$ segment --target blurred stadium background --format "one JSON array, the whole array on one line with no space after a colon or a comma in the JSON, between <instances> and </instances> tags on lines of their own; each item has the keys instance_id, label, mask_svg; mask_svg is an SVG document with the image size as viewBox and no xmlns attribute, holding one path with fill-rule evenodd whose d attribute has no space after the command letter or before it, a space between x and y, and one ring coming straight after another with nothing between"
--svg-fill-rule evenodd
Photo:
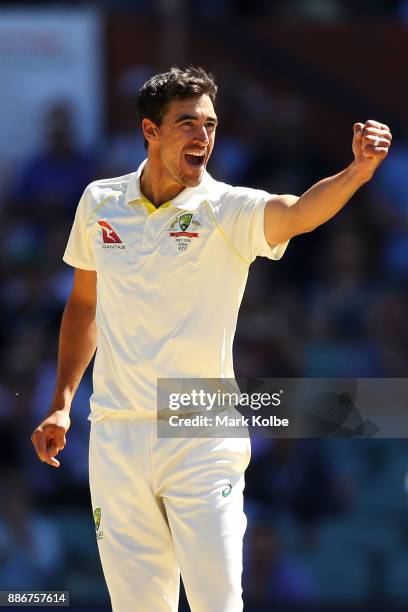
<instances>
[{"instance_id":1,"label":"blurred stadium background","mask_svg":"<svg viewBox=\"0 0 408 612\"><path fill-rule=\"evenodd\" d=\"M73 273L61 260L77 201L89 180L132 172L144 156L135 109L135 93L148 76L173 64L199 64L213 72L220 87L218 109L221 120L210 170L218 180L266 189L274 193L301 193L319 178L342 169L351 159L352 124L373 117L392 126L395 141L389 158L370 185L365 186L337 218L309 235L294 239L281 263L255 261L241 312L235 347L237 375L263 377L406 377L408 365L408 106L407 102L408 0L96 0L87 3L27 2L18 9L0 5L0 213L1 217L0 302L2 311L0 397L0 589L70 590L75 610L109 610L109 601L98 558L87 484L88 400L92 388L89 373L82 383L73 408L73 421L59 471L37 462L30 444L30 432L47 410L54 383L59 322ZM386 611L408 609L408 510L404 487L408 456L407 440L256 440L247 479L246 503L249 525L245 546L245 599L247 611L353 610Z\"/></svg>"}]
</instances>

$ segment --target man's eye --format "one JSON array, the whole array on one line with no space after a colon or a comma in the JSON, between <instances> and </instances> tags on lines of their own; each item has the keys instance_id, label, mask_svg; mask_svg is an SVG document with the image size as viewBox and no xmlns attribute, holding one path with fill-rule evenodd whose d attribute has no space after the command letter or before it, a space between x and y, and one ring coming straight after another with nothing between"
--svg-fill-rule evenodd
<instances>
[{"instance_id":1,"label":"man's eye","mask_svg":"<svg viewBox=\"0 0 408 612\"><path fill-rule=\"evenodd\" d=\"M183 125L189 127L193 127L193 122L191 121L187 121L183 123Z\"/></svg>"}]
</instances>

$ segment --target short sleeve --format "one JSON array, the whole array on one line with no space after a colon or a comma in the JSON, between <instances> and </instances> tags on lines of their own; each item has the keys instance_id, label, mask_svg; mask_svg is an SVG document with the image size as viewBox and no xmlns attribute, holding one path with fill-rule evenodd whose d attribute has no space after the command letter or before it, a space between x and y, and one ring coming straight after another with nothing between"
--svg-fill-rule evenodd
<instances>
[{"instance_id":1,"label":"short sleeve","mask_svg":"<svg viewBox=\"0 0 408 612\"><path fill-rule=\"evenodd\" d=\"M87 224L91 202L91 196L89 187L87 187L79 202L76 212L74 221L63 257L63 261L74 267L86 270L96 270L95 259L90 240Z\"/></svg>"},{"instance_id":2,"label":"short sleeve","mask_svg":"<svg viewBox=\"0 0 408 612\"><path fill-rule=\"evenodd\" d=\"M283 256L289 241L270 247L265 237L264 226L264 216L265 206L272 196L265 191L253 189L234 187L223 197L223 204L220 216L220 223L237 251L250 263L258 256L266 257L273 260L278 260Z\"/></svg>"}]
</instances>

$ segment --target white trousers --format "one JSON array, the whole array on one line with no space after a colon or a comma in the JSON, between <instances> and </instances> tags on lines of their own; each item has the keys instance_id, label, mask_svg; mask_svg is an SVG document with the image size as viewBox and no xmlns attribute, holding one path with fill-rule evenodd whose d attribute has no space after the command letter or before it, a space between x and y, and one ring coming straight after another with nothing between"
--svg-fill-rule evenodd
<instances>
[{"instance_id":1,"label":"white trousers","mask_svg":"<svg viewBox=\"0 0 408 612\"><path fill-rule=\"evenodd\" d=\"M147 419L107 419L92 424L90 439L90 488L100 557L114 612L176 612L178 608L180 570L192 612L239 612L243 610L241 582L242 566L242 542L246 526L246 519L243 509L244 472L250 460L250 439L185 438L173 439L157 438L156 421Z\"/></svg>"}]
</instances>

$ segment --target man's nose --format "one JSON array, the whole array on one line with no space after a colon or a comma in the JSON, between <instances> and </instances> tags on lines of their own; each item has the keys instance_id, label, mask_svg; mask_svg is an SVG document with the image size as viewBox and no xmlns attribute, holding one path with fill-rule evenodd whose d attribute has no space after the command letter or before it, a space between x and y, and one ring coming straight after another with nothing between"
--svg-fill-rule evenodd
<instances>
[{"instance_id":1,"label":"man's nose","mask_svg":"<svg viewBox=\"0 0 408 612\"><path fill-rule=\"evenodd\" d=\"M202 144L208 144L209 140L206 126L201 127L203 128L198 128L194 136L194 139Z\"/></svg>"}]
</instances>

